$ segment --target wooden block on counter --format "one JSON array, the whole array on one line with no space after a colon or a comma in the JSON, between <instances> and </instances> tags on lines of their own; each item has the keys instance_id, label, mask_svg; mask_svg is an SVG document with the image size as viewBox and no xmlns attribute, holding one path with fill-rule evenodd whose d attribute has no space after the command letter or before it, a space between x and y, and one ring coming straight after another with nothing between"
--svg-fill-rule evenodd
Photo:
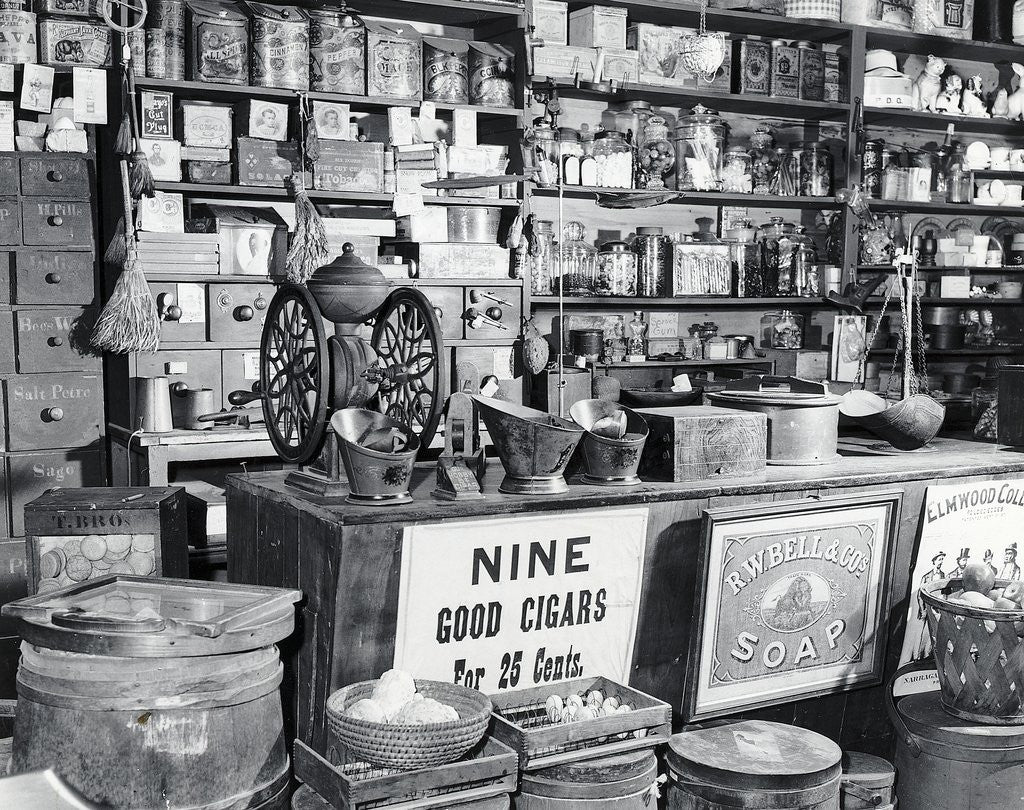
<instances>
[{"instance_id":1,"label":"wooden block on counter","mask_svg":"<svg viewBox=\"0 0 1024 810\"><path fill-rule=\"evenodd\" d=\"M682 406L678 407L637 409L649 423L650 434L644 449L639 470L640 477L677 482L689 482L720 478L755 476L765 471L767 456L767 419L764 414L738 411L710 406Z\"/></svg>"},{"instance_id":2,"label":"wooden block on counter","mask_svg":"<svg viewBox=\"0 0 1024 810\"><path fill-rule=\"evenodd\" d=\"M766 358L774 362L774 374L778 376L794 376L803 379L819 381L828 379L830 363L830 352L826 350L795 350L763 349Z\"/></svg>"}]
</instances>

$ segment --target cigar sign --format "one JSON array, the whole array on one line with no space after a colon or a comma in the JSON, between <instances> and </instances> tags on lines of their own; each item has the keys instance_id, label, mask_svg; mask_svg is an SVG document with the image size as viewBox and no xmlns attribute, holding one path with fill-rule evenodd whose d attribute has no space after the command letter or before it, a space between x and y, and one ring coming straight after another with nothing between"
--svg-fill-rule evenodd
<instances>
[{"instance_id":1,"label":"cigar sign","mask_svg":"<svg viewBox=\"0 0 1024 810\"><path fill-rule=\"evenodd\" d=\"M647 508L628 508L545 515L520 515L497 520L459 521L406 527L403 538L394 666L420 677L463 684L487 693L538 686L568 679L601 675L624 684L628 682L638 615L648 516Z\"/></svg>"},{"instance_id":2,"label":"cigar sign","mask_svg":"<svg viewBox=\"0 0 1024 810\"><path fill-rule=\"evenodd\" d=\"M702 550L703 579L695 613L701 618L692 638L684 711L692 721L874 683L881 680L887 610L890 557L899 516L901 492L856 496L706 511L704 546Z\"/></svg>"}]
</instances>

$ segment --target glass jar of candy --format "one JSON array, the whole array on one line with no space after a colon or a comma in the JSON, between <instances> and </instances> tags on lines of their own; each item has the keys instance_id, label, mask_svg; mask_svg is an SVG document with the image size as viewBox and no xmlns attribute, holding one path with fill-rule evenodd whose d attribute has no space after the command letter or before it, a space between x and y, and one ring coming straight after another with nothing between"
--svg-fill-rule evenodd
<instances>
[{"instance_id":1,"label":"glass jar of candy","mask_svg":"<svg viewBox=\"0 0 1024 810\"><path fill-rule=\"evenodd\" d=\"M578 131L568 127L561 127L557 130L560 149L561 173L562 182L567 185L580 185L580 162L583 156L583 151Z\"/></svg>"},{"instance_id":2,"label":"glass jar of candy","mask_svg":"<svg viewBox=\"0 0 1024 810\"><path fill-rule=\"evenodd\" d=\"M637 256L630 249L627 243L620 241L603 243L598 256L596 294L600 296L613 296L630 297L637 295Z\"/></svg>"},{"instance_id":3,"label":"glass jar of candy","mask_svg":"<svg viewBox=\"0 0 1024 810\"><path fill-rule=\"evenodd\" d=\"M763 283L762 290L762 296L771 297L779 295L780 253L780 241L785 235L784 219L780 217L772 217L768 223L760 226L758 236L760 251Z\"/></svg>"},{"instance_id":4,"label":"glass jar of candy","mask_svg":"<svg viewBox=\"0 0 1024 810\"><path fill-rule=\"evenodd\" d=\"M765 296L764 283L759 246L750 237L748 231L744 230L738 236L738 240L731 245L730 249L735 281L735 294L739 297L759 298Z\"/></svg>"},{"instance_id":5,"label":"glass jar of candy","mask_svg":"<svg viewBox=\"0 0 1024 810\"><path fill-rule=\"evenodd\" d=\"M726 125L724 119L701 105L693 107L693 114L680 118L676 128L675 141L677 172L677 189L685 191L720 191L722 187L721 179Z\"/></svg>"},{"instance_id":6,"label":"glass jar of candy","mask_svg":"<svg viewBox=\"0 0 1024 810\"><path fill-rule=\"evenodd\" d=\"M646 188L657 190L666 188L665 178L675 166L675 156L674 149L669 139L669 131L664 118L657 116L651 116L644 125L643 136L639 146L640 164L644 174Z\"/></svg>"},{"instance_id":7,"label":"glass jar of candy","mask_svg":"<svg viewBox=\"0 0 1024 810\"><path fill-rule=\"evenodd\" d=\"M665 295L665 285L667 269L670 261L670 242L663 234L663 229L659 227L638 227L633 244L633 249L637 256L637 295L645 297L661 297Z\"/></svg>"},{"instance_id":8,"label":"glass jar of candy","mask_svg":"<svg viewBox=\"0 0 1024 810\"><path fill-rule=\"evenodd\" d=\"M761 320L765 345L770 348L777 349L803 349L804 316L787 310L779 312L766 314Z\"/></svg>"},{"instance_id":9,"label":"glass jar of candy","mask_svg":"<svg viewBox=\"0 0 1024 810\"><path fill-rule=\"evenodd\" d=\"M789 148L779 147L774 151L778 162L778 168L773 178L770 193L779 196L791 197L798 195L799 179L799 170L797 158Z\"/></svg>"},{"instance_id":10,"label":"glass jar of candy","mask_svg":"<svg viewBox=\"0 0 1024 810\"><path fill-rule=\"evenodd\" d=\"M560 171L559 162L559 148L556 131L552 127L549 121L542 118L538 118L533 121L533 126L527 130L524 136L524 161L527 166L535 169L535 180L538 186L549 187L557 185Z\"/></svg>"},{"instance_id":11,"label":"glass jar of candy","mask_svg":"<svg viewBox=\"0 0 1024 810\"><path fill-rule=\"evenodd\" d=\"M583 297L595 295L597 282L597 249L586 241L586 229L579 221L571 221L563 227L563 238L558 247L561 260L562 284L562 294L569 296ZM553 293L558 294L558 285L556 279L553 284Z\"/></svg>"},{"instance_id":12,"label":"glass jar of candy","mask_svg":"<svg viewBox=\"0 0 1024 810\"><path fill-rule=\"evenodd\" d=\"M634 163L633 149L620 131L608 130L597 134L594 146L593 155L596 162L596 186L606 188L619 188L628 189L633 187Z\"/></svg>"},{"instance_id":13,"label":"glass jar of candy","mask_svg":"<svg viewBox=\"0 0 1024 810\"><path fill-rule=\"evenodd\" d=\"M723 191L729 193L744 193L749 194L753 192L752 168L753 160L748 151L741 146L731 146L725 152L722 175Z\"/></svg>"},{"instance_id":14,"label":"glass jar of candy","mask_svg":"<svg viewBox=\"0 0 1024 810\"><path fill-rule=\"evenodd\" d=\"M532 238L528 239L527 258L531 288L531 294L537 296L546 296L552 293L552 279L557 269L554 265L557 259L554 253L554 239L553 222L546 220L535 220L534 225L534 233Z\"/></svg>"},{"instance_id":15,"label":"glass jar of candy","mask_svg":"<svg viewBox=\"0 0 1024 810\"><path fill-rule=\"evenodd\" d=\"M779 164L778 156L774 149L774 139L769 129L758 127L750 137L751 147L749 151L751 159L752 188L753 194L770 194L774 183Z\"/></svg>"},{"instance_id":16,"label":"glass jar of candy","mask_svg":"<svg viewBox=\"0 0 1024 810\"><path fill-rule=\"evenodd\" d=\"M833 176L834 170L833 157L825 142L806 142L801 150L799 172L800 192L801 196L818 197L830 196L833 191Z\"/></svg>"}]
</instances>

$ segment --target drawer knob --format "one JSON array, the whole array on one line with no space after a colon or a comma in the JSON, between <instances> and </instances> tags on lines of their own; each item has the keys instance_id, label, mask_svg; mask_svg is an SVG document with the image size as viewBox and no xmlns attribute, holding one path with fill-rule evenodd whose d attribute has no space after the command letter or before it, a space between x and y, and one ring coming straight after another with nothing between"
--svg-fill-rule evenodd
<instances>
[{"instance_id":1,"label":"drawer knob","mask_svg":"<svg viewBox=\"0 0 1024 810\"><path fill-rule=\"evenodd\" d=\"M235 320L242 322L252 321L255 313L253 307L247 305L243 305L236 308L234 313Z\"/></svg>"},{"instance_id":2,"label":"drawer knob","mask_svg":"<svg viewBox=\"0 0 1024 810\"><path fill-rule=\"evenodd\" d=\"M56 285L60 283L62 279L60 274L55 272L51 272L46 274L45 279L46 283Z\"/></svg>"},{"instance_id":3,"label":"drawer knob","mask_svg":"<svg viewBox=\"0 0 1024 810\"><path fill-rule=\"evenodd\" d=\"M50 170L47 174L48 179L53 182L62 182L64 179L63 173L58 170Z\"/></svg>"},{"instance_id":4,"label":"drawer knob","mask_svg":"<svg viewBox=\"0 0 1024 810\"><path fill-rule=\"evenodd\" d=\"M437 306L432 306L433 310L439 322L444 318L443 308Z\"/></svg>"},{"instance_id":5,"label":"drawer knob","mask_svg":"<svg viewBox=\"0 0 1024 810\"><path fill-rule=\"evenodd\" d=\"M180 306L176 305L171 305L166 307L164 314L164 319L167 321L178 321L182 316L182 311Z\"/></svg>"},{"instance_id":6,"label":"drawer knob","mask_svg":"<svg viewBox=\"0 0 1024 810\"><path fill-rule=\"evenodd\" d=\"M187 393L189 389L187 383L179 381L174 383L169 386L171 393L179 397L184 397Z\"/></svg>"},{"instance_id":7,"label":"drawer knob","mask_svg":"<svg viewBox=\"0 0 1024 810\"><path fill-rule=\"evenodd\" d=\"M63 219L60 215L56 215L48 218L48 222L51 226L58 227L63 226Z\"/></svg>"},{"instance_id":8,"label":"drawer knob","mask_svg":"<svg viewBox=\"0 0 1024 810\"><path fill-rule=\"evenodd\" d=\"M58 422L62 420L64 416L63 408L58 407L53 407L46 410L44 413L46 420L52 422Z\"/></svg>"},{"instance_id":9,"label":"drawer knob","mask_svg":"<svg viewBox=\"0 0 1024 810\"><path fill-rule=\"evenodd\" d=\"M64 341L62 337L58 336L53 336L48 339L48 344L52 347L59 347L63 345Z\"/></svg>"}]
</instances>

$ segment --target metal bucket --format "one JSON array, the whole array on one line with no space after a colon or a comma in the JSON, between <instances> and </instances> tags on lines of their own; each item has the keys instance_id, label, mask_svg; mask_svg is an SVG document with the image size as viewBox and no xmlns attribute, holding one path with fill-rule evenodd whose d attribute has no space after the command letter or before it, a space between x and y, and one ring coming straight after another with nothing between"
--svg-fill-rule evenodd
<instances>
[{"instance_id":1,"label":"metal bucket","mask_svg":"<svg viewBox=\"0 0 1024 810\"><path fill-rule=\"evenodd\" d=\"M544 412L478 395L473 396L506 473L505 478L499 487L500 492L515 494L559 494L569 490L563 476L565 469L585 431L573 422Z\"/></svg>"},{"instance_id":2,"label":"metal bucket","mask_svg":"<svg viewBox=\"0 0 1024 810\"><path fill-rule=\"evenodd\" d=\"M362 409L348 408L335 412L331 418L331 426L339 438L339 450L348 480L350 493L346 499L349 503L384 506L412 501L409 486L416 456L420 443L418 437L404 424L381 413ZM398 453L383 452L359 445L369 430L398 428L406 435L407 448Z\"/></svg>"},{"instance_id":3,"label":"metal bucket","mask_svg":"<svg viewBox=\"0 0 1024 810\"><path fill-rule=\"evenodd\" d=\"M632 486L641 483L637 471L649 430L646 420L638 413L617 403L599 399L589 399L574 403L570 409L570 417L586 431L582 444L586 473L583 478L586 483L607 486ZM602 419L620 413L625 414L625 435L617 439L591 432L595 424Z\"/></svg>"},{"instance_id":4,"label":"metal bucket","mask_svg":"<svg viewBox=\"0 0 1024 810\"><path fill-rule=\"evenodd\" d=\"M455 243L472 243L497 244L501 211L501 207L479 206L448 206L447 211L447 219L448 241Z\"/></svg>"},{"instance_id":5,"label":"metal bucket","mask_svg":"<svg viewBox=\"0 0 1024 810\"><path fill-rule=\"evenodd\" d=\"M893 810L895 799L895 769L889 761L873 755L851 751L844 751L842 762L843 771L840 788L841 810Z\"/></svg>"}]
</instances>

